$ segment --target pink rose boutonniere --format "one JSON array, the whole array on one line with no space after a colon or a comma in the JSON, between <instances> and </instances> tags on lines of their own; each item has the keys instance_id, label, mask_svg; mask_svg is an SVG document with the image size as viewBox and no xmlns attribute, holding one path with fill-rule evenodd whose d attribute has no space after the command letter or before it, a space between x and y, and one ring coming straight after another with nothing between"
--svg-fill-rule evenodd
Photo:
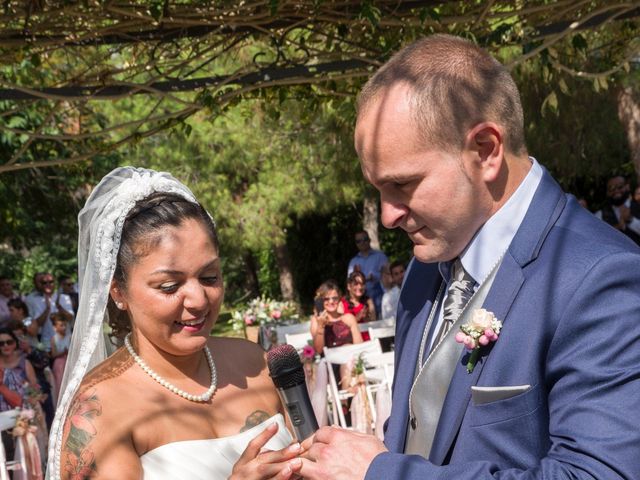
<instances>
[{"instance_id":1,"label":"pink rose boutonniere","mask_svg":"<svg viewBox=\"0 0 640 480\"><path fill-rule=\"evenodd\" d=\"M456 334L455 340L459 343L464 344L465 348L471 352L467 366L467 373L472 373L478 358L479 354L481 348L498 339L502 326L502 322L498 320L493 313L483 309L476 309L472 314L471 319L467 323L460 326L461 331Z\"/></svg>"}]
</instances>

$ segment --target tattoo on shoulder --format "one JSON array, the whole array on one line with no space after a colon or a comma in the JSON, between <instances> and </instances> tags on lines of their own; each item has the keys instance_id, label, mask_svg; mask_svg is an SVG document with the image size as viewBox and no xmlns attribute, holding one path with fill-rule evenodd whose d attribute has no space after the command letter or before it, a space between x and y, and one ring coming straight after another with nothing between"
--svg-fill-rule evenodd
<instances>
[{"instance_id":1,"label":"tattoo on shoulder","mask_svg":"<svg viewBox=\"0 0 640 480\"><path fill-rule=\"evenodd\" d=\"M246 418L245 425L241 428L240 432L243 432L260 424L269 419L270 415L266 412L261 410L257 410L252 413Z\"/></svg>"},{"instance_id":2,"label":"tattoo on shoulder","mask_svg":"<svg viewBox=\"0 0 640 480\"><path fill-rule=\"evenodd\" d=\"M94 389L89 391L82 392L71 406L68 415L68 428L66 441L63 447L64 469L64 476L70 480L84 480L92 478L97 472L95 457L90 445L97 432L94 422L96 417L101 415L102 407Z\"/></svg>"}]
</instances>

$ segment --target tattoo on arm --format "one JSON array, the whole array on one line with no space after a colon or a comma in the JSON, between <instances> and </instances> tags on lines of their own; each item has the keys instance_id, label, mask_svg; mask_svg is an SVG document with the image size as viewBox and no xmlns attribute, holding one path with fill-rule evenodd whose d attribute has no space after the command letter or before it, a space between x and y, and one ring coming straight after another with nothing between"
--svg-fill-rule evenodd
<instances>
[{"instance_id":1,"label":"tattoo on arm","mask_svg":"<svg viewBox=\"0 0 640 480\"><path fill-rule=\"evenodd\" d=\"M257 410L252 413L246 418L245 425L241 428L240 432L243 432L252 428L255 426L260 424L270 418L270 415L266 412L261 410Z\"/></svg>"},{"instance_id":2,"label":"tattoo on arm","mask_svg":"<svg viewBox=\"0 0 640 480\"><path fill-rule=\"evenodd\" d=\"M102 407L94 389L90 391L82 393L72 405L68 415L69 429L66 442L63 447L65 462L64 467L64 475L71 480L84 480L89 479L97 473L95 457L90 445L97 432L94 422L96 417L102 414Z\"/></svg>"}]
</instances>

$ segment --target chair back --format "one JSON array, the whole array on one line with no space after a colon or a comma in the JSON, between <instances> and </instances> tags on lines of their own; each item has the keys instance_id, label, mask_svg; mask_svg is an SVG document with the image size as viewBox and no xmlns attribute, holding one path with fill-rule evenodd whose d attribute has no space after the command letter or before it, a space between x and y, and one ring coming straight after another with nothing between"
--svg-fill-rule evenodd
<instances>
[{"instance_id":1,"label":"chair back","mask_svg":"<svg viewBox=\"0 0 640 480\"><path fill-rule=\"evenodd\" d=\"M14 427L19 414L19 410L7 410L9 411L0 412L0 432Z\"/></svg>"},{"instance_id":2,"label":"chair back","mask_svg":"<svg viewBox=\"0 0 640 480\"><path fill-rule=\"evenodd\" d=\"M308 331L303 333L286 333L284 336L286 343L291 345L299 351L303 349L312 339L311 333Z\"/></svg>"},{"instance_id":3,"label":"chair back","mask_svg":"<svg viewBox=\"0 0 640 480\"><path fill-rule=\"evenodd\" d=\"M348 363L352 358L357 357L361 354L382 353L382 350L379 342L377 339L355 344L351 344L330 348L324 347L324 356L328 363L343 365Z\"/></svg>"},{"instance_id":4,"label":"chair back","mask_svg":"<svg viewBox=\"0 0 640 480\"><path fill-rule=\"evenodd\" d=\"M395 327L395 319L385 319L383 320L378 320L367 322L359 323L358 325L360 332L367 332L369 328L391 327Z\"/></svg>"},{"instance_id":5,"label":"chair back","mask_svg":"<svg viewBox=\"0 0 640 480\"><path fill-rule=\"evenodd\" d=\"M15 426L17 418L19 414L19 410L10 410L8 411L0 412L0 431L11 429ZM8 462L5 451L4 444L0 441L0 480L9 480L8 465L10 463L16 463L14 462Z\"/></svg>"},{"instance_id":6,"label":"chair back","mask_svg":"<svg viewBox=\"0 0 640 480\"><path fill-rule=\"evenodd\" d=\"M371 339L377 339L393 337L395 336L395 326L383 326L381 327L369 327L368 330Z\"/></svg>"},{"instance_id":7,"label":"chair back","mask_svg":"<svg viewBox=\"0 0 640 480\"><path fill-rule=\"evenodd\" d=\"M286 339L286 335L305 333L309 333L311 328L310 321L289 325L279 325L275 327L276 335L276 343L279 344L286 343L290 343Z\"/></svg>"},{"instance_id":8,"label":"chair back","mask_svg":"<svg viewBox=\"0 0 640 480\"><path fill-rule=\"evenodd\" d=\"M386 383L389 393L393 382L394 372L394 365L395 359L394 352L384 352L382 353L375 353L365 354L363 357L364 362L367 369L367 378L370 380L375 381L381 384Z\"/></svg>"}]
</instances>

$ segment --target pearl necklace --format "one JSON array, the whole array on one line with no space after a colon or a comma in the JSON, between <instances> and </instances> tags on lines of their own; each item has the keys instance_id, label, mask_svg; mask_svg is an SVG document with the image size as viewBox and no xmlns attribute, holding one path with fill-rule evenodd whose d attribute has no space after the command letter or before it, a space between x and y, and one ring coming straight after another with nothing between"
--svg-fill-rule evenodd
<instances>
[{"instance_id":1,"label":"pearl necklace","mask_svg":"<svg viewBox=\"0 0 640 480\"><path fill-rule=\"evenodd\" d=\"M206 402L210 400L214 393L217 387L217 374L214 362L209 349L205 344L204 351L211 374L211 384L207 391L200 395L192 395L178 388L167 381L149 367L140 356L137 355L130 342L131 332L124 338L124 343L131 356L142 369L146 373L154 380L167 389L179 396L194 402Z\"/></svg>"}]
</instances>

